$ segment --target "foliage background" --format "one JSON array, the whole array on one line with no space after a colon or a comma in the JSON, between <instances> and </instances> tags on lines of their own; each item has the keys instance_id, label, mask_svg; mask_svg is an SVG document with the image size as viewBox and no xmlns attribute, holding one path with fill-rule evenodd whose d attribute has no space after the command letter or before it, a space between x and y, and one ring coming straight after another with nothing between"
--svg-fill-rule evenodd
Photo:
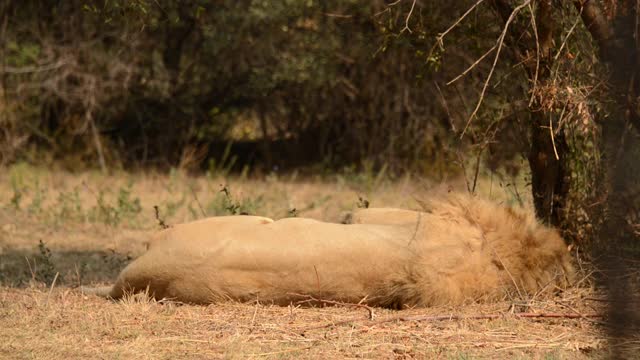
<instances>
[{"instance_id":1,"label":"foliage background","mask_svg":"<svg viewBox=\"0 0 640 360\"><path fill-rule=\"evenodd\" d=\"M457 138L476 102L478 87L491 64L480 64L464 80L451 86L444 85L491 46L500 28L489 11L479 11L446 39L446 51L432 51L436 35L451 24L450 8L434 1L418 5L405 29L410 2L389 6L383 1L194 1L162 2L140 0L132 1L9 1L0 6L2 25L2 135L1 162L6 164L20 159L59 160L72 170L82 166L123 167L160 167L181 166L207 168L209 158L219 161L229 142L239 170L244 165L263 170L318 165L325 168L390 166L395 170L416 170L437 175L456 168L450 162L460 160L457 151L482 140L477 133L460 142ZM499 68L500 89L514 96L486 101L479 127L491 123L490 132L507 127L511 135L518 127L502 125L503 120L515 120L522 109L513 101L525 92L521 77ZM491 149L506 156L523 149L519 140L504 144L510 151ZM461 14L471 2L465 1L454 10Z\"/></svg>"},{"instance_id":2,"label":"foliage background","mask_svg":"<svg viewBox=\"0 0 640 360\"><path fill-rule=\"evenodd\" d=\"M0 3L0 165L14 163L57 164L73 172L84 168L119 169L177 168L196 171L235 171L259 175L294 169L309 173L333 172L383 172L391 176L408 172L435 179L464 176L472 192L478 175L495 176L498 181L510 181L524 173L533 190L539 217L561 228L571 240L592 237L604 210L597 206L608 191L597 182L603 178L601 135L602 124L616 116L602 56L573 3L536 1L458 1L453 4L431 1L283 0L85 1L45 1L25 0ZM608 19L626 13L605 0L602 5ZM550 164L543 163L528 174L540 156L557 159ZM637 145L628 140L626 153L640 153ZM632 175L638 168L631 159L627 163Z\"/></svg>"}]
</instances>

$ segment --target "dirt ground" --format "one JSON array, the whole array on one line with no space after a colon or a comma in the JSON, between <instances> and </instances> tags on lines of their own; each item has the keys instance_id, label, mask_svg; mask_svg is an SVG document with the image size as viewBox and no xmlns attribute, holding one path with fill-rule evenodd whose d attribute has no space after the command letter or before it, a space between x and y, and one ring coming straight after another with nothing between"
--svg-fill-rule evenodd
<instances>
[{"instance_id":1,"label":"dirt ground","mask_svg":"<svg viewBox=\"0 0 640 360\"><path fill-rule=\"evenodd\" d=\"M165 175L150 173L102 175L96 172L70 173L19 165L0 170L0 358L15 359L138 358L142 359L211 358L415 358L473 359L480 358L539 359L574 359L606 357L606 340L598 325L602 315L603 295L592 289L588 278L583 278L577 286L553 298L512 298L499 303L396 311L347 305L308 309L295 303L288 307L232 303L198 306L153 301L141 294L116 303L78 292L79 285L109 284L128 262L141 254L150 235L159 228L158 222L173 224L213 215L248 213L273 217L301 216L339 222L345 213L361 205L419 208L418 200L436 187L463 190L470 184L453 178L444 185L409 177L390 180L382 174L348 174L319 176L315 178L270 175L258 180L239 177L206 176L192 177L177 171ZM483 178L478 185L478 191L501 202L529 202L525 187L496 179Z\"/></svg>"}]
</instances>

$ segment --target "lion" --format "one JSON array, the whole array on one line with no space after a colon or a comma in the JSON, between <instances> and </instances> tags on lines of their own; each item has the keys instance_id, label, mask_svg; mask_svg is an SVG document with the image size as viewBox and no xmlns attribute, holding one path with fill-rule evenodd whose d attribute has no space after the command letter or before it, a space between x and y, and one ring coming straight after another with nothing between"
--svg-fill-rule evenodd
<instances>
[{"instance_id":1,"label":"lion","mask_svg":"<svg viewBox=\"0 0 640 360\"><path fill-rule=\"evenodd\" d=\"M155 299L170 299L185 303L208 304L231 300L243 302L256 301L269 304L288 305L306 299L318 299L399 309L418 306L455 305L471 302L498 300L513 292L532 294L568 285L574 273L566 245L556 230L538 223L531 211L503 206L467 194L451 194L443 199L434 199L424 211L393 209L366 209L355 212L351 224L337 224L302 218L287 218L275 221L258 216L221 216L174 226L159 232L152 241L147 252L131 263L123 270L112 287L92 290L96 294L119 300L128 293L147 291Z\"/></svg>"},{"instance_id":2,"label":"lion","mask_svg":"<svg viewBox=\"0 0 640 360\"><path fill-rule=\"evenodd\" d=\"M348 224L375 224L398 225L407 225L419 223L422 212L418 211L395 208L366 208L360 209L346 215L341 223Z\"/></svg>"}]
</instances>

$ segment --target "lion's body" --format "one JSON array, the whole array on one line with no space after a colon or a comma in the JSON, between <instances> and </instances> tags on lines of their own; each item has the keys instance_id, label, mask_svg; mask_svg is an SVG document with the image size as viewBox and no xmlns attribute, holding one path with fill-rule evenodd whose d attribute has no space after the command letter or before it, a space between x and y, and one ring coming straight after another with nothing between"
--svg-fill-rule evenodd
<instances>
[{"instance_id":1,"label":"lion's body","mask_svg":"<svg viewBox=\"0 0 640 360\"><path fill-rule=\"evenodd\" d=\"M398 225L404 225L417 224L420 220L422 212L395 208L367 208L365 209L361 209L354 212L348 217L347 223L356 224L375 224Z\"/></svg>"},{"instance_id":2,"label":"lion's body","mask_svg":"<svg viewBox=\"0 0 640 360\"><path fill-rule=\"evenodd\" d=\"M157 298L172 298L179 301L204 304L226 300L249 301L253 300L284 305L301 300L306 294L318 299L365 303L385 307L423 306L498 298L517 286L521 291L536 292L547 285L563 282L562 273L571 274L571 266L565 245L555 231L538 224L531 214L506 208L467 196L453 196L444 201L435 202L429 212L416 212L394 209L365 210L354 218L355 224L331 224L308 219L292 218L275 221L261 217L245 216L218 217L175 226L158 234L147 252L124 269L108 295L113 298L120 298L128 291L148 291ZM394 216L378 217L386 211L393 212Z\"/></svg>"}]
</instances>

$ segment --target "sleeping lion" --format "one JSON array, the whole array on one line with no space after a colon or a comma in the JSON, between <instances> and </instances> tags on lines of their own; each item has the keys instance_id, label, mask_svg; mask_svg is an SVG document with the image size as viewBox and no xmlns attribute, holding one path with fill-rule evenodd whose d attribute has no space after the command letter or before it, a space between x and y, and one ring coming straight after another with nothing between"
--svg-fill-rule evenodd
<instances>
[{"instance_id":1,"label":"sleeping lion","mask_svg":"<svg viewBox=\"0 0 640 360\"><path fill-rule=\"evenodd\" d=\"M250 301L286 305L308 298L399 308L497 300L512 292L532 294L567 285L573 274L568 250L557 231L539 224L531 213L525 210L506 207L468 195L453 194L439 200L432 200L423 212L395 209L364 209L354 213L350 224L336 224L301 218L288 218L276 221L259 216L221 216L174 226L158 233L152 241L147 252L127 266L121 273L113 287L88 291L114 299L122 298L125 294L146 291L157 300L165 298L187 303L206 304L229 300L245 302Z\"/></svg>"}]
</instances>

